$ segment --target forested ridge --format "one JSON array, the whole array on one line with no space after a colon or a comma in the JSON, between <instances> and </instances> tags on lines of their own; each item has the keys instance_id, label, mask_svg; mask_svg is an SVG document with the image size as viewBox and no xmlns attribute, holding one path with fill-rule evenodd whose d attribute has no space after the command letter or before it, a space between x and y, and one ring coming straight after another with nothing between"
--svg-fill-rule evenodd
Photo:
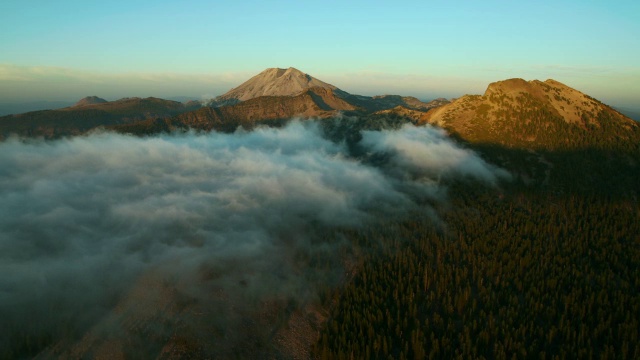
<instances>
[{"instance_id":1,"label":"forested ridge","mask_svg":"<svg viewBox=\"0 0 640 360\"><path fill-rule=\"evenodd\" d=\"M498 107L479 106L463 103L459 111L471 111L472 117L465 123L455 123L455 115L450 126L445 126L457 140L482 154L485 159L506 169L513 175L513 179L493 189L463 181L450 185L448 204L438 209L439 219L435 221L427 216L414 216L410 221L384 225L385 230L363 234L358 242L373 249L354 278L337 292L329 304L331 315L313 350L316 359L381 358L386 359L461 358L505 359L509 358L538 359L611 358L635 359L640 357L640 276L637 265L640 261L640 166L640 127L608 109L595 113L583 113L580 123L569 123L537 99L522 93L513 99L499 94L487 96Z\"/></svg>"},{"instance_id":2,"label":"forested ridge","mask_svg":"<svg viewBox=\"0 0 640 360\"><path fill-rule=\"evenodd\" d=\"M368 241L380 247L364 263L357 275L341 292L331 310L332 315L314 349L315 356L322 359L377 358L410 359L435 358L547 358L638 358L640 354L639 336L640 322L640 276L636 265L640 260L640 211L637 202L605 199L597 196L554 197L545 195L520 193L514 196L459 188L452 195L452 208L443 212L445 228L439 232L429 218L420 218L392 225L378 235L368 234Z\"/></svg>"},{"instance_id":3,"label":"forested ridge","mask_svg":"<svg viewBox=\"0 0 640 360\"><path fill-rule=\"evenodd\" d=\"M499 121L482 134L482 125L463 134L450 129L458 140L482 154L485 159L506 169L514 176L512 180L492 189L465 181L450 185L448 204L437 209L440 218L436 221L426 216L414 216L411 221L385 225L385 231L364 234L360 242L374 248L353 280L337 293L330 305L331 315L314 348L314 357L322 359L381 358L386 359L461 358L507 359L640 358L640 298L640 222L639 185L640 133L637 125L621 126L610 112L600 112L594 122L576 126L541 110L540 114L503 114L517 119L509 123ZM522 111L536 111L534 107L521 106Z\"/></svg>"}]
</instances>

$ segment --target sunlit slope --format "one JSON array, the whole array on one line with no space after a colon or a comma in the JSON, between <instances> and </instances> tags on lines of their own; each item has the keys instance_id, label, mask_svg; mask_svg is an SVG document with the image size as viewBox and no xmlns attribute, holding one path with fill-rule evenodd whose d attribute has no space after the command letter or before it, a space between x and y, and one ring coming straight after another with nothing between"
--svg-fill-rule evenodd
<instances>
[{"instance_id":1,"label":"sunlit slope","mask_svg":"<svg viewBox=\"0 0 640 360\"><path fill-rule=\"evenodd\" d=\"M444 127L469 142L495 144L511 147L554 150L588 148L605 148L625 146L635 143L640 139L640 127L637 123L608 106L589 96L554 80L538 81L527 81L520 79L511 79L490 84L483 95L466 95L447 105L431 110L420 121Z\"/></svg>"}]
</instances>

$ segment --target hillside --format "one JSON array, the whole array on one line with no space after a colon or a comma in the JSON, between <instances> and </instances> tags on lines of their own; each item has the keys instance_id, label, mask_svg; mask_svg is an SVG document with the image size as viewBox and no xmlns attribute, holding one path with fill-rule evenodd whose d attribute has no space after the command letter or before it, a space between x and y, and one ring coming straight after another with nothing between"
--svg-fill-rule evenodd
<instances>
[{"instance_id":1,"label":"hillside","mask_svg":"<svg viewBox=\"0 0 640 360\"><path fill-rule=\"evenodd\" d=\"M232 89L226 93L212 100L210 106L217 106L232 105L244 101L263 96L295 96L310 88L321 88L335 91L339 91L338 88L313 77L297 69L291 67L287 69L275 68L269 68L261 72L240 85Z\"/></svg>"},{"instance_id":2,"label":"hillside","mask_svg":"<svg viewBox=\"0 0 640 360\"><path fill-rule=\"evenodd\" d=\"M312 351L316 358L546 358L637 358L640 354L638 335L640 296L637 285L640 279L633 266L639 257L638 200L640 193L640 134L638 124L597 100L556 81L529 81L513 79L491 84L483 96L468 95L426 113L399 106L376 114L409 118L420 123L441 126L492 163L508 170L514 178L493 191L463 183L451 187L451 204L441 211L446 230L436 231L432 223L419 216L398 227L388 226L380 235L386 242L371 235L365 238L381 250L365 260L352 281L326 304L333 310Z\"/></svg>"},{"instance_id":3,"label":"hillside","mask_svg":"<svg viewBox=\"0 0 640 360\"><path fill-rule=\"evenodd\" d=\"M178 102L154 98L126 98L111 102L102 102L98 99L84 98L74 106L61 109L38 111L0 117L0 140L12 134L27 137L35 137L54 138L65 136L79 135L97 127L131 123L148 119L167 118L196 108L192 105L188 106Z\"/></svg>"},{"instance_id":4,"label":"hillside","mask_svg":"<svg viewBox=\"0 0 640 360\"><path fill-rule=\"evenodd\" d=\"M466 95L445 106L432 110L419 120L423 123L427 123L443 127L469 142L496 144L510 147L540 149L577 149L587 147L605 147L626 142L632 142L639 137L640 128L639 124L593 98L554 80L538 81L527 81L520 79L511 79L490 84L483 95Z\"/></svg>"},{"instance_id":5,"label":"hillside","mask_svg":"<svg viewBox=\"0 0 640 360\"><path fill-rule=\"evenodd\" d=\"M443 105L450 102L442 97L425 103L414 97L409 96L391 95L367 96L346 94L340 94L344 99L350 103L355 105L369 112L374 112L388 110L400 106L412 110L424 112Z\"/></svg>"},{"instance_id":6,"label":"hillside","mask_svg":"<svg viewBox=\"0 0 640 360\"><path fill-rule=\"evenodd\" d=\"M637 160L640 156L640 124L626 117L610 107L591 97L554 80L539 81L535 80L511 79L490 84L483 95L466 95L444 106L431 110L417 119L419 123L436 125L444 128L456 137L483 154L485 158L499 165L510 169L518 182L556 192L597 191L611 195L638 194L640 190L637 180L640 176L640 165Z\"/></svg>"},{"instance_id":7,"label":"hillside","mask_svg":"<svg viewBox=\"0 0 640 360\"><path fill-rule=\"evenodd\" d=\"M424 112L449 102L441 98L425 103L414 97L396 95L366 96L350 94L294 68L282 69L270 67L225 94L214 99L205 108L195 101L183 103L155 98L128 98L110 102L95 96L84 97L74 105L63 109L40 111L0 117L0 140L12 134L27 137L53 138L83 134L95 128L104 127L117 131L143 135L189 128L204 130L234 131L239 125L249 129L258 123L273 124L296 117L307 118L326 118L344 112L362 117L376 116L410 117L415 121L422 117Z\"/></svg>"},{"instance_id":8,"label":"hillside","mask_svg":"<svg viewBox=\"0 0 640 360\"><path fill-rule=\"evenodd\" d=\"M338 97L332 90L324 88L311 88L296 96L263 96L244 101L231 106L215 107L203 107L197 110L184 113L165 120L154 119L128 124L116 125L109 127L115 131L141 135L188 128L208 131L213 130L229 132L235 130L240 126L247 128L251 128L259 123L268 124L287 120L296 117L306 118L313 117L324 118L336 115L340 111L356 110L357 108Z\"/></svg>"},{"instance_id":9,"label":"hillside","mask_svg":"<svg viewBox=\"0 0 640 360\"><path fill-rule=\"evenodd\" d=\"M109 125L110 129L121 132L144 135L181 129L192 128L202 130L234 131L239 125L249 129L259 123L268 124L280 123L291 118L327 118L343 112L363 118L373 117L374 122L382 116L401 117L416 121L422 117L426 111L449 103L446 99L441 98L425 103L414 97L395 95L366 96L350 94L294 68L282 69L270 67L225 94L214 99L205 107L178 115L168 119L148 119L134 123Z\"/></svg>"},{"instance_id":10,"label":"hillside","mask_svg":"<svg viewBox=\"0 0 640 360\"><path fill-rule=\"evenodd\" d=\"M391 225L359 241L379 246L380 250L365 259L351 282L325 304L333 310L313 350L316 359L425 359L474 358L497 359L522 358L606 358L637 359L640 354L639 334L640 324L640 277L635 264L640 261L638 203L630 200L613 201L607 198L582 196L560 197L520 191L504 196L465 187L452 192L452 206L443 216L448 230L437 232L431 222L420 216L399 225Z\"/></svg>"},{"instance_id":11,"label":"hillside","mask_svg":"<svg viewBox=\"0 0 640 360\"><path fill-rule=\"evenodd\" d=\"M107 100L100 98L96 96L89 96L80 100L71 107L77 107L91 105L106 103L108 101Z\"/></svg>"},{"instance_id":12,"label":"hillside","mask_svg":"<svg viewBox=\"0 0 640 360\"><path fill-rule=\"evenodd\" d=\"M367 96L349 94L333 85L322 81L297 69L291 67L287 69L271 68L265 70L224 94L212 100L208 105L214 107L234 105L240 102L264 96L276 96L280 97L295 96L314 88L314 93L321 92L325 94L330 93L333 98L338 98L350 105L335 105L328 104L331 108L341 110L353 110L357 108L368 112L372 112L389 109L399 106L403 106L415 110L425 111L449 102L445 99L437 99L428 103L423 102L414 97L409 96L391 95Z\"/></svg>"}]
</instances>

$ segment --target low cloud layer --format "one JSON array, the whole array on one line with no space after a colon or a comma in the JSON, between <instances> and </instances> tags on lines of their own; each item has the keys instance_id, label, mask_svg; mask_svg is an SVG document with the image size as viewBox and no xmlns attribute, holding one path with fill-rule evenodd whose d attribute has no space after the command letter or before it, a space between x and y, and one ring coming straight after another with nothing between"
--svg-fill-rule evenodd
<instances>
[{"instance_id":1,"label":"low cloud layer","mask_svg":"<svg viewBox=\"0 0 640 360\"><path fill-rule=\"evenodd\" d=\"M377 216L401 216L415 207L416 197L441 198L441 179L471 177L493 184L507 173L488 164L472 152L456 146L443 132L427 127L406 126L397 131L363 131L360 144L367 159L352 158L345 145L325 140L318 124L294 122L282 129L260 128L251 132L169 135L141 138L105 133L54 141L10 140L0 144L0 319L0 333L11 334L0 341L0 350L9 349L12 343L31 334L61 334L61 329L79 330L94 327L129 295L149 273L161 273L160 279L174 278L192 298L203 300L205 289L224 288L240 282L244 288L232 301L243 302L259 301L265 293L294 297L315 296L308 282L315 274L304 274L292 264L292 253L331 253L332 242L316 239L309 229L355 228L375 222ZM384 161L366 160L377 157Z\"/></svg>"},{"instance_id":2,"label":"low cloud layer","mask_svg":"<svg viewBox=\"0 0 640 360\"><path fill-rule=\"evenodd\" d=\"M505 171L488 164L469 150L460 147L449 139L444 130L430 127L418 127L406 125L399 131L390 130L374 131L364 131L361 145L375 153L387 153L392 155L388 165L398 172L406 175L410 179L439 180L443 178L452 178L467 177L476 178L490 184L496 184L499 179L507 179L511 176Z\"/></svg>"}]
</instances>

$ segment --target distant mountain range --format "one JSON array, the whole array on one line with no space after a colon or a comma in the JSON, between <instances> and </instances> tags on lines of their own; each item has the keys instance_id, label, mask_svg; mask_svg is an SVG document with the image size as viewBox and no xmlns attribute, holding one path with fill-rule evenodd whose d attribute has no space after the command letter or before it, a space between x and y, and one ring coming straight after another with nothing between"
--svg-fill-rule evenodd
<instances>
[{"instance_id":1,"label":"distant mountain range","mask_svg":"<svg viewBox=\"0 0 640 360\"><path fill-rule=\"evenodd\" d=\"M120 124L133 123L152 118L168 118L200 106L200 104L184 104L179 102L154 98L127 98L105 103L103 99L89 97L81 100L73 106L55 110L44 110L0 117L0 139L15 134L20 136L31 137L58 138L56 137L79 135L98 127L106 127Z\"/></svg>"},{"instance_id":2,"label":"distant mountain range","mask_svg":"<svg viewBox=\"0 0 640 360\"><path fill-rule=\"evenodd\" d=\"M8 115L20 114L37 111L48 110L55 110L75 106L78 102L71 101L30 101L28 102L0 102L0 117ZM164 99L186 103L192 101L196 101L194 96L171 96ZM92 97L91 95L80 100L81 100Z\"/></svg>"},{"instance_id":3,"label":"distant mountain range","mask_svg":"<svg viewBox=\"0 0 640 360\"><path fill-rule=\"evenodd\" d=\"M351 112L363 115L400 107L406 111L425 111L448 102L445 98L425 103L413 97L404 97L396 95L370 96L353 95L339 89L335 86L317 79L294 68L283 69L271 68L264 71L226 93L208 102L206 106L196 101L183 103L155 98L127 98L110 102L95 96L86 97L72 106L60 109L38 111L0 117L0 138L5 138L11 134L23 136L51 138L81 134L97 127L104 127L119 131L140 134L146 134L190 127L202 130L234 131L238 126L250 127L262 121L276 121L297 117L330 117L342 112Z\"/></svg>"},{"instance_id":4,"label":"distant mountain range","mask_svg":"<svg viewBox=\"0 0 640 360\"><path fill-rule=\"evenodd\" d=\"M551 79L547 81L512 79L491 83L483 95L466 95L451 102L445 99L438 99L425 103L413 97L395 95L367 96L351 94L294 68L269 68L204 105L196 100L185 103L155 98L128 98L109 102L96 96L86 97L70 107L0 117L0 138L5 138L11 134L22 136L52 138L82 134L98 127L140 135L191 128L201 130L233 131L239 126L250 128L258 124L275 124L295 117L306 118L329 118L340 114L357 117L364 120L374 118L401 118L417 124L433 124L444 128L467 142L536 149L577 148L594 145L635 139L639 124L612 108L570 87Z\"/></svg>"},{"instance_id":5,"label":"distant mountain range","mask_svg":"<svg viewBox=\"0 0 640 360\"><path fill-rule=\"evenodd\" d=\"M595 188L624 193L640 193L637 183L640 173L640 124L616 110L579 91L552 79L546 81L511 79L491 83L483 95L466 95L452 101L441 99L423 102L413 97L394 95L366 96L351 94L294 68L270 68L209 102L191 101L184 103L156 98L127 98L110 102L92 95L62 109L37 111L0 117L0 141L13 134L24 137L39 137L50 139L84 134L98 128L141 136L185 130L234 132L239 127L250 129L258 125L279 126L294 118L343 119L330 125L326 135L334 141L346 140L350 148L356 151L362 129L376 130L400 126L404 123L429 124L445 129L453 137L478 151L488 160L511 171L519 181L529 186L542 186L553 183L558 191Z\"/></svg>"}]
</instances>

